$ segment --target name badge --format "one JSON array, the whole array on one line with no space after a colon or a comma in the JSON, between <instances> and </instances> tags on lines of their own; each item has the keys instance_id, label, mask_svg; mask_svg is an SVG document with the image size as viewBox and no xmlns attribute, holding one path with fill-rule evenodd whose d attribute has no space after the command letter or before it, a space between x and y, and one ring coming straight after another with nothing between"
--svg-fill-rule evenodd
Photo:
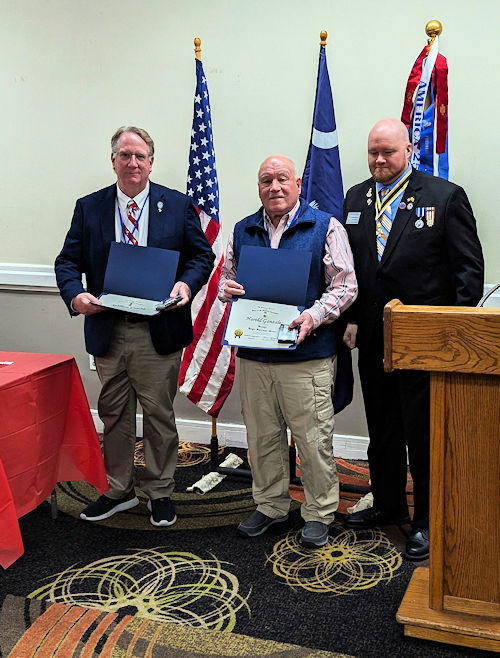
<instances>
[{"instance_id":1,"label":"name badge","mask_svg":"<svg viewBox=\"0 0 500 658\"><path fill-rule=\"evenodd\" d=\"M349 212L347 216L346 223L347 224L358 224L360 218L361 212Z\"/></svg>"}]
</instances>

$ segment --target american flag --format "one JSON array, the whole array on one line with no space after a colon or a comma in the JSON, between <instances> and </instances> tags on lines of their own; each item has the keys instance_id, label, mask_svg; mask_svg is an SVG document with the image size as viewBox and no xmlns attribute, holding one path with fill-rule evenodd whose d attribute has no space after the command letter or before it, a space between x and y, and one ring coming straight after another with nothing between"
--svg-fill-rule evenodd
<instances>
[{"instance_id":1,"label":"american flag","mask_svg":"<svg viewBox=\"0 0 500 658\"><path fill-rule=\"evenodd\" d=\"M179 389L198 407L213 417L217 416L233 385L235 372L234 349L221 344L229 306L217 298L220 275L224 260L219 209L219 196L208 89L201 60L196 59L196 86L186 193L191 197L200 217L202 228L216 256L214 267L208 282L195 297L192 303L192 314L194 337L193 342L184 350L179 376Z\"/></svg>"}]
</instances>

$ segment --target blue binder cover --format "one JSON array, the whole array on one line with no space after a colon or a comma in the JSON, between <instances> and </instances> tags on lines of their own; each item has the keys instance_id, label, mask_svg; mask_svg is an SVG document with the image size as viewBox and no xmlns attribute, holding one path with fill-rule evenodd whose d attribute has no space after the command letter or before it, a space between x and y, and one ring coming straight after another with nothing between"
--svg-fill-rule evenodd
<instances>
[{"instance_id":1,"label":"blue binder cover","mask_svg":"<svg viewBox=\"0 0 500 658\"><path fill-rule=\"evenodd\" d=\"M243 245L241 249L237 266L236 281L244 286L245 292L243 298L294 305L298 307L304 307L305 303L312 254L308 251L302 251L286 249L274 249L266 247Z\"/></svg>"},{"instance_id":2,"label":"blue binder cover","mask_svg":"<svg viewBox=\"0 0 500 658\"><path fill-rule=\"evenodd\" d=\"M169 297L170 292L175 282L179 258L179 252L160 248L135 246L123 243L112 242L110 249L105 275L103 293L109 293L150 300L161 301Z\"/></svg>"}]
</instances>

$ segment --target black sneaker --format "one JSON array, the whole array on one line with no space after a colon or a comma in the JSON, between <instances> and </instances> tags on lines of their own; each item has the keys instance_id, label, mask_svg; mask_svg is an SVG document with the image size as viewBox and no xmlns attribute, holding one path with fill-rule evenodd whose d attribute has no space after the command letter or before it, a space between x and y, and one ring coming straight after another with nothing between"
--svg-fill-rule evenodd
<instances>
[{"instance_id":1,"label":"black sneaker","mask_svg":"<svg viewBox=\"0 0 500 658\"><path fill-rule=\"evenodd\" d=\"M95 501L91 503L81 512L80 517L81 519L89 521L99 521L110 517L116 513L127 510L134 507L139 504L139 500L135 495L134 489L124 497L117 499L112 499L104 495L102 495Z\"/></svg>"},{"instance_id":2,"label":"black sneaker","mask_svg":"<svg viewBox=\"0 0 500 658\"><path fill-rule=\"evenodd\" d=\"M299 542L303 546L311 548L318 548L327 544L329 536L329 527L327 524L317 521L307 521L303 528Z\"/></svg>"},{"instance_id":3,"label":"black sneaker","mask_svg":"<svg viewBox=\"0 0 500 658\"><path fill-rule=\"evenodd\" d=\"M288 514L275 518L269 517L256 509L249 517L238 525L237 530L241 535L248 537L254 537L263 534L272 525L286 521L288 518Z\"/></svg>"},{"instance_id":4,"label":"black sneaker","mask_svg":"<svg viewBox=\"0 0 500 658\"><path fill-rule=\"evenodd\" d=\"M166 497L157 499L149 500L147 506L152 513L150 517L150 521L154 526L161 527L171 526L176 522L177 518L174 506L170 498Z\"/></svg>"}]
</instances>

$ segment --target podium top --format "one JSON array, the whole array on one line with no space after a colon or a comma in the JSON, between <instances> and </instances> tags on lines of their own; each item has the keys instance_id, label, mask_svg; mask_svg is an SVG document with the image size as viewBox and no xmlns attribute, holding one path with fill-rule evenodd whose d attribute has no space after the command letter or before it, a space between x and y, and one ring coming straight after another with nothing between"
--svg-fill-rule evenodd
<instances>
[{"instance_id":1,"label":"podium top","mask_svg":"<svg viewBox=\"0 0 500 658\"><path fill-rule=\"evenodd\" d=\"M393 300L384 307L384 368L387 373L395 369L401 369L500 375L500 308L444 306L403 305L399 300Z\"/></svg>"}]
</instances>

